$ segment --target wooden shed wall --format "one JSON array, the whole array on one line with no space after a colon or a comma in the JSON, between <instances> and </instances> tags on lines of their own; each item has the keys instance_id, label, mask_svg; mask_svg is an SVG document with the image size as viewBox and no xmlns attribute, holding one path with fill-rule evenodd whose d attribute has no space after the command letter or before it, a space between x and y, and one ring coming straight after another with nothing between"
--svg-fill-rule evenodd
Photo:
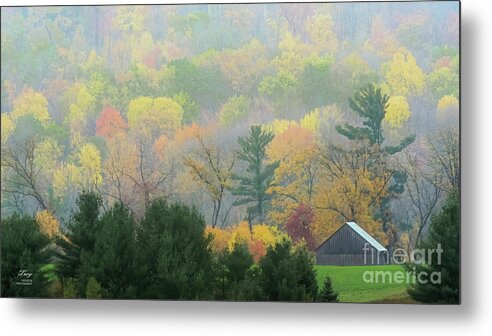
<instances>
[{"instance_id":1,"label":"wooden shed wall","mask_svg":"<svg viewBox=\"0 0 492 336\"><path fill-rule=\"evenodd\" d=\"M317 264L322 265L372 265L387 264L388 254L387 256L387 251L380 252L371 245L348 225L344 225L319 247L316 252ZM366 242L371 249L372 250L366 252L366 257L364 257L364 249Z\"/></svg>"}]
</instances>

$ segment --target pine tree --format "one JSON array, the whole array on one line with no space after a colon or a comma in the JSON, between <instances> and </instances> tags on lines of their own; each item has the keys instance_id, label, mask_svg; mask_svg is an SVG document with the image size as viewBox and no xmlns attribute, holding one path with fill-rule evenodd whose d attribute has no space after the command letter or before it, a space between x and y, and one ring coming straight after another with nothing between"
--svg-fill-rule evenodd
<instances>
[{"instance_id":1,"label":"pine tree","mask_svg":"<svg viewBox=\"0 0 492 336\"><path fill-rule=\"evenodd\" d=\"M130 298L133 285L136 279L137 270L135 257L136 249L136 241L135 224L132 216L128 209L121 203L117 203L103 215L100 221L100 229L96 239L93 256L87 262L91 264L86 267L82 267L82 271L89 270L89 274L85 275L90 279L94 276L97 281L104 290L105 297L114 298Z\"/></svg>"},{"instance_id":2,"label":"pine tree","mask_svg":"<svg viewBox=\"0 0 492 336\"><path fill-rule=\"evenodd\" d=\"M374 176L380 177L389 173L391 177L391 184L388 183L385 197L384 195L375 206L374 217L382 222L383 231L388 235L391 235L390 230L392 216L390 203L392 199L403 193L406 180L405 172L398 171L393 168L388 166L389 156L393 155L400 152L412 143L415 139L415 134L410 134L402 138L399 144L394 146L390 145L384 145L385 139L382 124L389 106L389 97L381 93L381 89L373 84L370 84L360 89L353 97L349 99L349 105L351 109L359 115L362 120L362 127L347 124L336 126L337 132L350 140L360 141L366 148L357 149L369 154L368 167Z\"/></svg>"},{"instance_id":3,"label":"pine tree","mask_svg":"<svg viewBox=\"0 0 492 336\"><path fill-rule=\"evenodd\" d=\"M272 197L272 194L268 194L267 190L272 186L275 170L279 165L278 161L269 164L265 164L266 150L267 145L271 142L274 137L273 133L262 130L261 126L251 126L249 134L247 138L239 138L238 142L241 148L238 158L246 163L247 167L244 175L233 174L233 179L239 182L237 186L232 188L232 194L242 197L234 203L235 206L253 203L253 205L248 207L248 218L250 226L253 219L258 218L259 222L264 222L264 215L267 209L268 204Z\"/></svg>"},{"instance_id":4,"label":"pine tree","mask_svg":"<svg viewBox=\"0 0 492 336\"><path fill-rule=\"evenodd\" d=\"M245 273L254 263L253 258L248 249L248 246L244 244L236 244L231 252L227 252L223 255L222 260L223 264L226 266L230 273L229 277L231 281L236 282L244 281Z\"/></svg>"},{"instance_id":5,"label":"pine tree","mask_svg":"<svg viewBox=\"0 0 492 336\"><path fill-rule=\"evenodd\" d=\"M248 269L254 264L253 258L248 249L247 244L235 244L235 245L232 251L225 250L224 252L220 254L217 261L218 263L218 276L220 299L238 299L239 294Z\"/></svg>"},{"instance_id":6,"label":"pine tree","mask_svg":"<svg viewBox=\"0 0 492 336\"><path fill-rule=\"evenodd\" d=\"M41 230L35 219L31 217L14 214L11 217L1 220L0 231L1 229L1 297L47 297L48 291L49 280L45 275L42 268L49 262L50 254L47 248L50 241L48 237Z\"/></svg>"},{"instance_id":7,"label":"pine tree","mask_svg":"<svg viewBox=\"0 0 492 336\"><path fill-rule=\"evenodd\" d=\"M77 200L78 210L72 214L71 218L67 226L67 230L63 236L57 238L56 243L61 249L57 256L59 260L59 264L57 270L62 278L70 278L77 279L79 287L78 292L84 293L88 278L84 279L79 279L80 275L80 270L84 260L90 259L93 252L97 235L99 231L100 225L99 215L102 204L102 200L100 196L91 192L83 192Z\"/></svg>"},{"instance_id":8,"label":"pine tree","mask_svg":"<svg viewBox=\"0 0 492 336\"><path fill-rule=\"evenodd\" d=\"M330 277L326 277L324 283L323 288L319 294L319 301L322 302L339 302L338 294L332 287L332 282Z\"/></svg>"},{"instance_id":9,"label":"pine tree","mask_svg":"<svg viewBox=\"0 0 492 336\"><path fill-rule=\"evenodd\" d=\"M383 151L391 155L400 152L414 141L415 135L409 135L403 138L398 146L387 146L383 148L383 144L385 140L383 132L382 121L384 120L388 106L389 97L381 93L381 89L372 84L364 87L351 98L349 100L349 107L360 116L362 120L363 127L355 126L347 124L343 125L336 125L337 132L351 140L367 140L372 145L376 145L377 151Z\"/></svg>"},{"instance_id":10,"label":"pine tree","mask_svg":"<svg viewBox=\"0 0 492 336\"><path fill-rule=\"evenodd\" d=\"M239 290L238 296L238 300L245 301L264 301L267 299L263 291L261 286L262 282L262 278L261 269L257 264L254 264L246 271L244 279L241 283Z\"/></svg>"},{"instance_id":11,"label":"pine tree","mask_svg":"<svg viewBox=\"0 0 492 336\"><path fill-rule=\"evenodd\" d=\"M418 244L417 248L425 250L428 254L431 249L435 250L430 261L418 265L411 263L407 265L408 271L413 272L415 268L417 276L421 272L427 272L427 283L417 281L407 290L411 297L418 301L426 303L452 303L456 304L460 302L460 261L459 240L460 228L459 191L453 191L449 195L445 204L441 211L433 217L429 229L428 236L422 242ZM431 276L434 272L435 276L440 275L440 283L431 281ZM439 255L437 250L440 243L442 251Z\"/></svg>"},{"instance_id":12,"label":"pine tree","mask_svg":"<svg viewBox=\"0 0 492 336\"><path fill-rule=\"evenodd\" d=\"M340 125L335 128L339 133L352 140L358 140L365 139L369 140L372 145L376 144L381 145L384 140L381 124L385 116L385 112L389 98L387 95L382 95L381 90L372 84L371 84L363 88L349 99L349 106L363 119L362 123L364 127L359 127L346 124L343 126Z\"/></svg>"},{"instance_id":13,"label":"pine tree","mask_svg":"<svg viewBox=\"0 0 492 336\"><path fill-rule=\"evenodd\" d=\"M317 296L318 288L316 280L316 276L312 259L305 247L300 247L294 251L290 240L284 240L267 249L267 254L260 261L259 265L261 270L261 284L262 290L267 300L274 301L315 301Z\"/></svg>"},{"instance_id":14,"label":"pine tree","mask_svg":"<svg viewBox=\"0 0 492 336\"><path fill-rule=\"evenodd\" d=\"M308 250L306 244L302 244L295 247L293 255L294 259L295 270L299 277L298 279L298 283L304 291L302 295L302 300L310 302L312 301L316 301L318 293L318 284L316 278L316 271L314 270L314 266L312 254Z\"/></svg>"},{"instance_id":15,"label":"pine tree","mask_svg":"<svg viewBox=\"0 0 492 336\"><path fill-rule=\"evenodd\" d=\"M137 290L140 298L173 299L206 299L212 297L214 275L210 245L212 237L204 234L205 226L204 218L195 209L179 203L169 204L161 199L155 199L147 210L138 230L137 240L138 256L138 262L141 266Z\"/></svg>"}]
</instances>

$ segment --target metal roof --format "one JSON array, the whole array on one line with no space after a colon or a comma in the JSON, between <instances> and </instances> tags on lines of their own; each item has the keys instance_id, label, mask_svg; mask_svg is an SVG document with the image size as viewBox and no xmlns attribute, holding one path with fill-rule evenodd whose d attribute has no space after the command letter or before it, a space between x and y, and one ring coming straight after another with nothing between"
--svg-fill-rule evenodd
<instances>
[{"instance_id":1,"label":"metal roof","mask_svg":"<svg viewBox=\"0 0 492 336\"><path fill-rule=\"evenodd\" d=\"M379 251L387 251L387 249L385 248L363 229L358 225L354 222L347 222L345 223L349 226L374 247L375 248Z\"/></svg>"}]
</instances>

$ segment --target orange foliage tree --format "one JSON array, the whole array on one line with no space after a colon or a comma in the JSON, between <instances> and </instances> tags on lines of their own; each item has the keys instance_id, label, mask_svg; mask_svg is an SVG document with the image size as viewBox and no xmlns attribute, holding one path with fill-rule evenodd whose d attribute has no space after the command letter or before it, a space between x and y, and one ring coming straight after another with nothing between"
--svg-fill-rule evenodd
<instances>
[{"instance_id":1,"label":"orange foliage tree","mask_svg":"<svg viewBox=\"0 0 492 336\"><path fill-rule=\"evenodd\" d=\"M274 179L274 185L270 190L275 196L272 202L273 210L269 213L269 217L275 224L284 224L294 209L301 203L310 203L313 195L314 186L316 182L319 169L319 165L317 161L317 148L315 134L309 129L296 125L291 125L282 133L277 135L270 144L267 150L268 157L272 162L279 161L280 163L275 172Z\"/></svg>"},{"instance_id":2,"label":"orange foliage tree","mask_svg":"<svg viewBox=\"0 0 492 336\"><path fill-rule=\"evenodd\" d=\"M229 241L231 236L231 230L218 228L217 227L213 228L214 227L207 226L205 230L205 235L211 234L213 238L211 244L212 251L217 254L227 249L229 245Z\"/></svg>"},{"instance_id":3,"label":"orange foliage tree","mask_svg":"<svg viewBox=\"0 0 492 336\"><path fill-rule=\"evenodd\" d=\"M112 107L107 107L102 110L100 117L96 119L96 135L101 136L106 138L110 138L119 132L124 131L127 127L127 123L122 117L119 111Z\"/></svg>"},{"instance_id":4,"label":"orange foliage tree","mask_svg":"<svg viewBox=\"0 0 492 336\"><path fill-rule=\"evenodd\" d=\"M251 231L247 222L243 221L233 228L229 229L231 233L228 245L229 250L233 250L235 245L240 244L244 244L248 246L249 251L252 255L255 262L258 262L266 253L267 248L272 246L281 239L286 238L286 235L279 231L277 227L264 224L259 224L253 225Z\"/></svg>"},{"instance_id":5,"label":"orange foliage tree","mask_svg":"<svg viewBox=\"0 0 492 336\"><path fill-rule=\"evenodd\" d=\"M363 141L347 151L331 146L327 147L321 155L320 162L323 168L320 180L315 189L314 203L316 211L313 229L317 243L327 238L347 221L355 221L370 234L383 244L387 244L388 240L383 230L382 223L374 218L373 213L387 193L387 186L391 176L391 172L381 169L376 177L369 168L372 157L369 146L362 144Z\"/></svg>"}]
</instances>

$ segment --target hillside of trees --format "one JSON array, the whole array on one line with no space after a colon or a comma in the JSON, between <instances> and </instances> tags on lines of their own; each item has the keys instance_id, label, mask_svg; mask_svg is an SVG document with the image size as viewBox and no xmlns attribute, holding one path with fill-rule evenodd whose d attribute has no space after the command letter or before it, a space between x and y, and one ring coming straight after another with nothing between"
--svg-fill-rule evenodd
<instances>
[{"instance_id":1,"label":"hillside of trees","mask_svg":"<svg viewBox=\"0 0 492 336\"><path fill-rule=\"evenodd\" d=\"M354 221L389 249L400 247L410 251L427 235L431 219L443 205L447 196L459 187L459 4L451 2L391 3L105 6L30 7L1 8L1 217L28 231L37 225L40 236L34 239L60 256L47 258L75 262L61 278L78 280L67 285L74 296L98 295L120 297L177 298L242 298L269 269L268 256L276 254L309 260L309 253L347 221ZM236 257L247 272L223 273L229 284L223 291L199 292L211 275L190 268L168 274L173 258L182 258L171 254L195 234L203 238L191 254L204 249L196 266L224 265ZM286 293L290 287L272 289L266 284L263 293L249 293L247 297L315 299L317 290ZM162 215L179 216L181 234L175 242L163 230ZM85 196L93 198L92 221L88 220L82 206ZM134 274L118 274L118 262L135 263ZM93 257L114 265L114 273L106 274L108 268L91 264ZM153 267L153 278L136 280L144 271L136 266ZM117 260L122 251L136 251L131 260ZM76 231L81 222L94 224L93 231ZM162 244L170 249L154 253L152 248ZM103 292L115 287L123 292ZM89 254L80 253L88 243ZM107 256L102 249L114 251ZM193 270L194 278L185 276Z\"/></svg>"}]
</instances>

